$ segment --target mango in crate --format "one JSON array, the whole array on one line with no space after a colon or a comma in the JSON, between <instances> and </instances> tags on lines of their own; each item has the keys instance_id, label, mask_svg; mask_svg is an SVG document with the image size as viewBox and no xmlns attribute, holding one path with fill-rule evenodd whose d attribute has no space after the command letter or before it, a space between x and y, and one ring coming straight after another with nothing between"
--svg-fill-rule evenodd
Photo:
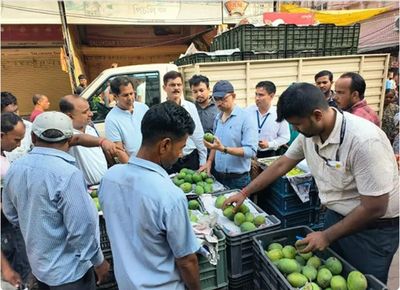
<instances>
[{"instance_id":1,"label":"mango in crate","mask_svg":"<svg viewBox=\"0 0 400 290\"><path fill-rule=\"evenodd\" d=\"M251 231L256 229L256 227L253 223L249 222L245 221L247 222L243 222L240 227L241 231L242 232L246 232Z\"/></svg>"},{"instance_id":2,"label":"mango in crate","mask_svg":"<svg viewBox=\"0 0 400 290\"><path fill-rule=\"evenodd\" d=\"M291 176L301 175L305 173L305 172L300 169L297 167L294 168L287 173L286 176L293 177Z\"/></svg>"},{"instance_id":3,"label":"mango in crate","mask_svg":"<svg viewBox=\"0 0 400 290\"><path fill-rule=\"evenodd\" d=\"M347 278L347 286L348 290L363 290L367 289L368 285L366 277L360 272L358 271L353 271L351 272L350 272Z\"/></svg>"},{"instance_id":4,"label":"mango in crate","mask_svg":"<svg viewBox=\"0 0 400 290\"><path fill-rule=\"evenodd\" d=\"M223 195L221 195L217 197L215 202L215 206L216 208L220 208L221 209L223 204L226 199L227 198Z\"/></svg>"}]
</instances>

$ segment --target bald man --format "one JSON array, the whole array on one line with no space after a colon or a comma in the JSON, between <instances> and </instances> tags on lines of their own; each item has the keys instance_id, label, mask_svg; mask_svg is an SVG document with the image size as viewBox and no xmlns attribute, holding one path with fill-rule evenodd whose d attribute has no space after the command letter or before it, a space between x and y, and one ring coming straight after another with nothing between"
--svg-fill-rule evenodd
<instances>
[{"instance_id":1,"label":"bald man","mask_svg":"<svg viewBox=\"0 0 400 290\"><path fill-rule=\"evenodd\" d=\"M69 149L68 153L75 157L77 165L77 167L83 171L86 182L90 185L94 185L99 184L101 179L107 170L107 161L101 147L92 147L74 146ZM74 134L88 134L95 137L99 137L97 131L90 125L93 114L90 109L88 102L83 98L76 95L67 95L62 98L59 103L60 111L67 115L72 119L74 131Z\"/></svg>"}]
</instances>

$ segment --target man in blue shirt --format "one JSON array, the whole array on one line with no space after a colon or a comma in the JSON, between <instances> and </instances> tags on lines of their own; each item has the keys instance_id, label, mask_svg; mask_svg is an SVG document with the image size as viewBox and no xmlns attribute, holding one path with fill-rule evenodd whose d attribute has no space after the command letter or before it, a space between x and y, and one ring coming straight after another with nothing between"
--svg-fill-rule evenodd
<instances>
[{"instance_id":1,"label":"man in blue shirt","mask_svg":"<svg viewBox=\"0 0 400 290\"><path fill-rule=\"evenodd\" d=\"M104 258L100 248L98 217L97 211L93 202L87 192L83 175L74 164L74 158L67 153L73 133L72 121L65 114L58 112L45 112L37 117L32 126L32 140L35 146L31 152L17 160L11 166L4 181L3 205L4 214L11 223L19 225L25 241L28 257L34 276L38 279L40 289L51 289L63 290L82 289L95 290L96 286L94 272L95 270L100 284L106 277L109 269L109 264Z\"/></svg>"},{"instance_id":2,"label":"man in blue shirt","mask_svg":"<svg viewBox=\"0 0 400 290\"><path fill-rule=\"evenodd\" d=\"M199 169L209 171L215 158L215 171L213 172L218 181L230 188L236 188L240 189L246 186L250 181L250 176L251 158L256 156L258 140L257 127L255 119L250 113L235 105L235 96L234 89L231 83L225 80L221 80L214 85L212 95L219 110L221 111L216 117L214 125L215 138L213 143L204 141L206 147L212 150L211 151L205 167L204 166Z\"/></svg>"},{"instance_id":3,"label":"man in blue shirt","mask_svg":"<svg viewBox=\"0 0 400 290\"><path fill-rule=\"evenodd\" d=\"M111 91L115 95L117 102L116 106L109 112L105 120L105 130L106 138L114 142L119 148L124 148L126 152L120 153L119 151L118 158L121 163L127 163L131 155L136 156L142 141L142 135L140 129L142 119L145 113L148 109L148 106L142 103L135 102L135 90L131 79L127 77L123 76L114 78L110 83Z\"/></svg>"},{"instance_id":4,"label":"man in blue shirt","mask_svg":"<svg viewBox=\"0 0 400 290\"><path fill-rule=\"evenodd\" d=\"M128 163L113 166L102 179L99 191L100 200L107 226L107 231L111 244L113 255L115 277L120 289L175 289L200 289L198 262L195 253L200 247L189 221L186 197L181 190L173 184L165 169L173 165L182 153L189 135L193 134L195 125L187 110L173 102L168 101L151 107L144 117L141 127L143 138L142 144L136 157L131 155Z\"/></svg>"}]
</instances>

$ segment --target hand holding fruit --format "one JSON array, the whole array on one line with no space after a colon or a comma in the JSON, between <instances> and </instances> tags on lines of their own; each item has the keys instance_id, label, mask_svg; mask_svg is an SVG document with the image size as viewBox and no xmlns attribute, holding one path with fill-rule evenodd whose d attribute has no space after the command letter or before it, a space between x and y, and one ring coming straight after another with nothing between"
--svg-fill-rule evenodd
<instances>
[{"instance_id":1,"label":"hand holding fruit","mask_svg":"<svg viewBox=\"0 0 400 290\"><path fill-rule=\"evenodd\" d=\"M213 137L212 139L209 135L205 135L203 140L206 147L211 150L214 149L214 150L223 151L224 147L219 139L215 136L209 133L205 133L208 134L209 134ZM207 136L207 140L206 138Z\"/></svg>"},{"instance_id":2,"label":"hand holding fruit","mask_svg":"<svg viewBox=\"0 0 400 290\"><path fill-rule=\"evenodd\" d=\"M222 206L223 209L229 205L234 204L235 204L234 212L236 212L238 211L240 207L243 203L246 198L242 193L239 192L231 196L225 200Z\"/></svg>"},{"instance_id":3,"label":"hand holding fruit","mask_svg":"<svg viewBox=\"0 0 400 290\"><path fill-rule=\"evenodd\" d=\"M208 160L205 164L200 166L198 170L198 172L207 172L205 173L209 176L211 176L211 166L212 166L210 162L209 164Z\"/></svg>"},{"instance_id":4,"label":"hand holding fruit","mask_svg":"<svg viewBox=\"0 0 400 290\"><path fill-rule=\"evenodd\" d=\"M303 239L296 242L296 247L301 253L305 253L315 251L315 250L322 251L326 249L329 245L330 243L324 231L317 231L319 232L314 232L310 233ZM303 246L306 245L305 247Z\"/></svg>"}]
</instances>

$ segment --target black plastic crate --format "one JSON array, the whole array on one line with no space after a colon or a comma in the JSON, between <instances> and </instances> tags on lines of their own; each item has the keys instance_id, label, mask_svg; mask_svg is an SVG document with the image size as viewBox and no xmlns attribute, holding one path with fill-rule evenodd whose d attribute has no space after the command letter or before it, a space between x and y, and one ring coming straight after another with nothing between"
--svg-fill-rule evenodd
<instances>
[{"instance_id":1,"label":"black plastic crate","mask_svg":"<svg viewBox=\"0 0 400 290\"><path fill-rule=\"evenodd\" d=\"M351 48L335 48L329 49L329 48L324 50L324 55L327 56L345 55L352 55L357 54L357 47L353 47Z\"/></svg>"},{"instance_id":2,"label":"black plastic crate","mask_svg":"<svg viewBox=\"0 0 400 290\"><path fill-rule=\"evenodd\" d=\"M251 275L243 275L237 278L233 278L230 276L228 276L229 284L229 290L254 290L255 288L254 283L253 274L249 274Z\"/></svg>"},{"instance_id":3,"label":"black plastic crate","mask_svg":"<svg viewBox=\"0 0 400 290\"><path fill-rule=\"evenodd\" d=\"M222 228L223 231L226 237L227 251L228 272L229 276L235 279L243 276L250 275L254 272L254 264L253 255L254 255L252 243L252 237L259 234L275 230L280 228L281 223L279 219L273 215L269 214L266 217L266 219L271 225L267 227L261 228L257 228L256 230L235 235L231 235L226 229ZM234 192L238 192L238 189L234 189L217 193L213 196L217 196ZM263 213L264 211L254 203L250 201L251 204L256 208L258 212Z\"/></svg>"},{"instance_id":4,"label":"black plastic crate","mask_svg":"<svg viewBox=\"0 0 400 290\"><path fill-rule=\"evenodd\" d=\"M245 51L247 52L242 52L242 60L259 60L274 59L285 58L285 54L284 51L279 51L265 52L261 52Z\"/></svg>"},{"instance_id":5,"label":"black plastic crate","mask_svg":"<svg viewBox=\"0 0 400 290\"><path fill-rule=\"evenodd\" d=\"M280 177L267 188L269 189L280 193L283 195L296 194L293 188L288 179L284 176ZM312 191L316 191L317 189L314 178L310 181L304 181L303 185L308 185L309 183L310 188L310 192Z\"/></svg>"},{"instance_id":6,"label":"black plastic crate","mask_svg":"<svg viewBox=\"0 0 400 290\"><path fill-rule=\"evenodd\" d=\"M106 255L111 253L111 247L109 239L107 233L105 220L103 216L101 214L99 217L100 236L100 244L103 254Z\"/></svg>"},{"instance_id":7,"label":"black plastic crate","mask_svg":"<svg viewBox=\"0 0 400 290\"><path fill-rule=\"evenodd\" d=\"M325 33L326 25L306 26L299 26L291 24L286 25L286 36L285 51L299 51L316 50L314 51L322 50L326 47L324 46L325 38Z\"/></svg>"},{"instance_id":8,"label":"black plastic crate","mask_svg":"<svg viewBox=\"0 0 400 290\"><path fill-rule=\"evenodd\" d=\"M304 236L313 231L308 227L303 226L301 227L295 227L276 231L258 235L253 238L253 243L255 254L255 262L257 266L257 275L253 276L259 279L258 285L265 285L265 289L284 290L296 290L289 283L284 276L270 260L264 255L264 250L270 243L277 242L283 245L293 245L297 239L296 236ZM314 255L318 256L320 259L325 260L330 257L333 256L340 260L343 266L343 276L347 277L348 273L356 269L348 263L341 257L328 247L327 249L321 252L319 251L314 252ZM365 275L368 282L368 290L387 290L387 287L373 276L371 275Z\"/></svg>"},{"instance_id":9,"label":"black plastic crate","mask_svg":"<svg viewBox=\"0 0 400 290\"><path fill-rule=\"evenodd\" d=\"M317 50L287 50L285 53L285 57L288 58L297 58L310 57L314 57L325 56L325 50L323 49L319 49Z\"/></svg>"},{"instance_id":10,"label":"black plastic crate","mask_svg":"<svg viewBox=\"0 0 400 290\"><path fill-rule=\"evenodd\" d=\"M315 218L315 210L314 208L303 210L299 210L287 213L283 213L277 208L274 205L270 204L264 204L263 207L264 210L276 216L281 222L281 227L283 228L287 228L297 226L302 226L306 225L308 226L314 224Z\"/></svg>"},{"instance_id":11,"label":"black plastic crate","mask_svg":"<svg viewBox=\"0 0 400 290\"><path fill-rule=\"evenodd\" d=\"M335 49L339 48L344 49L344 48L353 49L357 52L357 49L359 40L360 28L360 24L358 23L353 25L347 26L337 26L333 24L327 24L326 26L325 49Z\"/></svg>"}]
</instances>

